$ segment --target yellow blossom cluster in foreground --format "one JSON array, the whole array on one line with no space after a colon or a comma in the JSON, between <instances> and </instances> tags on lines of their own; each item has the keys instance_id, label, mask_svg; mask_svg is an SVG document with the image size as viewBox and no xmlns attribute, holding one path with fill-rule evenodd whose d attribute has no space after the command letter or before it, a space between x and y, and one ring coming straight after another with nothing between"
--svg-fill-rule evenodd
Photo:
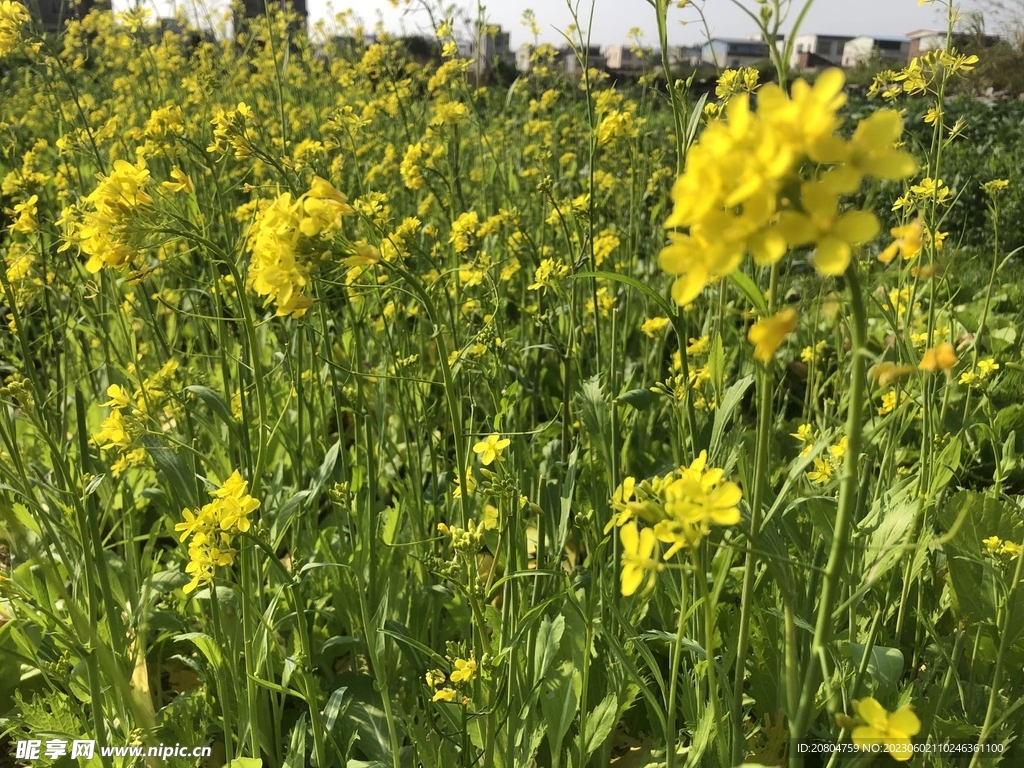
<instances>
[{"instance_id":1,"label":"yellow blossom cluster in foreground","mask_svg":"<svg viewBox=\"0 0 1024 768\"><path fill-rule=\"evenodd\" d=\"M711 123L688 154L686 168L673 187L674 208L664 225L670 229L687 228L688 233L669 232L670 244L660 253L661 268L677 277L671 291L679 304L691 303L708 284L736 270L748 252L759 266L775 265L791 247L813 246L812 262L822 275L843 275L857 247L877 236L881 226L873 214L858 210L842 211L840 198L856 192L865 176L893 180L909 177L917 167L911 155L893 147L902 132L903 120L895 110L879 110L860 122L848 142L836 134L842 123L837 111L845 104L844 74L835 68L822 74L812 86L797 80L790 95L773 83L759 89L757 112L752 111L748 94L740 93L730 100L723 118ZM807 160L826 168L815 177L804 181L801 172Z\"/></svg>"}]
</instances>

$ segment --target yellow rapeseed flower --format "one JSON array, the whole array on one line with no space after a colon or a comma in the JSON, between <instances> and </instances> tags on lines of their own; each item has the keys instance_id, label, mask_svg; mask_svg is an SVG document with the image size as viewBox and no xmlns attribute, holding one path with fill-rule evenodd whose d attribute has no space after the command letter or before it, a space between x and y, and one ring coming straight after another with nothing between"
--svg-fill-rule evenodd
<instances>
[{"instance_id":1,"label":"yellow rapeseed flower","mask_svg":"<svg viewBox=\"0 0 1024 768\"><path fill-rule=\"evenodd\" d=\"M905 225L890 229L890 233L895 239L887 248L880 252L878 258L880 262L887 264L891 262L898 253L905 260L911 259L921 251L922 245L923 227L919 218Z\"/></svg>"},{"instance_id":2,"label":"yellow rapeseed flower","mask_svg":"<svg viewBox=\"0 0 1024 768\"><path fill-rule=\"evenodd\" d=\"M926 350L919 365L919 369L930 372L934 372L940 370L945 371L949 371L956 365L957 359L955 351L950 342L944 342L938 346L930 348Z\"/></svg>"},{"instance_id":3,"label":"yellow rapeseed flower","mask_svg":"<svg viewBox=\"0 0 1024 768\"><path fill-rule=\"evenodd\" d=\"M912 737L920 731L921 724L909 705L905 705L894 712L890 713L874 698L869 697L853 702L856 713L866 723L853 729L851 736L855 744L862 747L868 747L882 744L891 757L898 761L907 761L913 756Z\"/></svg>"},{"instance_id":4,"label":"yellow rapeseed flower","mask_svg":"<svg viewBox=\"0 0 1024 768\"><path fill-rule=\"evenodd\" d=\"M477 670L477 663L473 660L456 659L454 662L454 669L450 675L450 679L453 683L468 682L473 678Z\"/></svg>"},{"instance_id":5,"label":"yellow rapeseed flower","mask_svg":"<svg viewBox=\"0 0 1024 768\"><path fill-rule=\"evenodd\" d=\"M770 361L785 337L795 329L798 323L799 315L793 308L787 308L772 316L759 320L750 329L748 333L748 340L755 345L754 358L766 364Z\"/></svg>"},{"instance_id":6,"label":"yellow rapeseed flower","mask_svg":"<svg viewBox=\"0 0 1024 768\"><path fill-rule=\"evenodd\" d=\"M641 327L641 332L651 338L655 338L669 323L668 317L656 317L645 320Z\"/></svg>"},{"instance_id":7,"label":"yellow rapeseed flower","mask_svg":"<svg viewBox=\"0 0 1024 768\"><path fill-rule=\"evenodd\" d=\"M814 244L815 248L812 260L818 272L828 276L839 276L845 272L851 260L853 247L867 242L878 234L879 224L874 215L865 211L853 210L840 214L838 197L825 182L804 182L801 188L801 201L804 212L784 211L779 214L778 229L790 245Z\"/></svg>"},{"instance_id":8,"label":"yellow rapeseed flower","mask_svg":"<svg viewBox=\"0 0 1024 768\"><path fill-rule=\"evenodd\" d=\"M639 529L633 520L620 527L620 540L622 544L621 591L624 596L633 595L642 584L652 585L659 566L655 553L657 546L657 539L653 530L649 528Z\"/></svg>"},{"instance_id":9,"label":"yellow rapeseed flower","mask_svg":"<svg viewBox=\"0 0 1024 768\"><path fill-rule=\"evenodd\" d=\"M510 440L506 438L502 439L498 433L492 433L483 440L477 443L473 447L473 451L481 456L481 463L486 466L501 458L502 451L510 444Z\"/></svg>"},{"instance_id":10,"label":"yellow rapeseed flower","mask_svg":"<svg viewBox=\"0 0 1024 768\"><path fill-rule=\"evenodd\" d=\"M817 484L824 484L832 477L833 471L833 467L831 463L820 458L814 458L814 469L807 472L808 479Z\"/></svg>"}]
</instances>

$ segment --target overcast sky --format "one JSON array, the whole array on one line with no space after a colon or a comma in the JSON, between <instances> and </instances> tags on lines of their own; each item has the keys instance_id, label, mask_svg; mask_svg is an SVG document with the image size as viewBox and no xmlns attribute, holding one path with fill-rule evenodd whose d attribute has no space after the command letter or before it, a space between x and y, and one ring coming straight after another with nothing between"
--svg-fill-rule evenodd
<instances>
[{"instance_id":1,"label":"overcast sky","mask_svg":"<svg viewBox=\"0 0 1024 768\"><path fill-rule=\"evenodd\" d=\"M858 35L899 36L917 28L945 26L944 19L935 6L918 7L916 0L816 0L802 25L802 32ZM523 11L532 7L542 31L542 40L556 43L572 19L566 0L490 0L484 3L488 18L512 33L512 45L516 46L529 41L529 33L521 23ZM647 44L653 44L657 37L653 10L647 0L594 0L591 33L594 44L625 43L629 29L636 27L643 29ZM404 26L409 32L429 25L425 12L395 11L386 0L332 0L334 8L353 8L369 25L382 18L387 29L398 31ZM730 0L704 0L705 13L712 35L746 37L757 32L753 21ZM695 11L672 9L670 13L670 41L677 44L700 42L705 35ZM327 0L308 0L311 18L329 16ZM586 28L591 9L591 0L579 0L581 27ZM475 2L465 0L458 5L472 10L475 17ZM411 7L421 6L420 0L413 0ZM756 8L756 3L749 0L744 4ZM795 18L797 7L790 16Z\"/></svg>"},{"instance_id":2,"label":"overcast sky","mask_svg":"<svg viewBox=\"0 0 1024 768\"><path fill-rule=\"evenodd\" d=\"M919 28L945 28L944 16L938 6L918 7L917 0L815 0L800 30L806 33L854 35L899 36ZM657 34L653 10L647 0L594 0L591 25L591 0L578 0L581 25L585 30L590 25L592 43L601 45L626 42L629 30L636 26L643 30L645 44L656 45ZM572 19L566 0L489 0L484 3L488 20L511 32L513 48L530 41L529 33L521 22L524 10L532 7L542 31L541 41L562 42L560 31L567 28ZM423 0L415 0L395 11L387 0L307 0L311 23L331 18L334 12L350 8L371 28L381 21L388 31L412 33L429 29L428 15L422 10ZM746 37L756 33L754 22L731 0L703 0L711 36ZM670 43L687 44L701 42L706 36L694 9L670 10ZM194 2L205 2L207 7L226 6L226 0L114 0L115 9L137 3L153 7L158 15L173 15L175 4L180 8ZM476 0L459 0L456 4L476 18ZM788 32L802 2L797 0L783 31ZM962 0L964 9L985 0ZM757 8L756 0L744 0L745 6ZM437 8L438 0L430 0L430 5Z\"/></svg>"}]
</instances>

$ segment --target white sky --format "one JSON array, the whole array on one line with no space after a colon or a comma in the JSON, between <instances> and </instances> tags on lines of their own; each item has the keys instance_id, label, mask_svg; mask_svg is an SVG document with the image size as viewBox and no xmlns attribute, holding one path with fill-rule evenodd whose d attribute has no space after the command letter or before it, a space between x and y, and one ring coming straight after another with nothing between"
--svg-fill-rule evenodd
<instances>
[{"instance_id":1,"label":"white sky","mask_svg":"<svg viewBox=\"0 0 1024 768\"><path fill-rule=\"evenodd\" d=\"M922 27L945 28L945 20L939 6L918 7L917 0L815 0L800 30L806 33L857 35L898 36ZM633 26L644 30L644 44L656 45L657 35L653 9L647 0L578 0L581 28L591 27L591 42L602 45L627 41L627 33ZM572 20L568 0L489 0L483 3L487 19L511 32L513 48L530 41L528 30L521 24L523 10L533 8L542 31L541 41L562 42L560 31L566 29ZM370 29L380 20L388 31L412 33L429 29L428 14L422 10L423 0L414 0L396 11L387 0L308 0L311 23L332 17L332 12L351 7ZM731 0L704 0L705 15L712 35L746 37L756 33L754 22ZM670 14L670 43L687 44L701 42L706 36L693 9L671 9ZM173 15L173 4L186 5L195 0L113 0L116 9L137 3L155 8L158 15ZM475 0L460 0L457 4L472 18L477 17ZM795 0L784 31L788 31L803 1ZM964 0L965 9L985 0ZM747 7L757 8L755 0L742 0ZM207 0L207 6L216 6L224 0ZM990 23L987 32L1000 32ZM589 25L592 1L594 21ZM438 0L429 0L437 8Z\"/></svg>"}]
</instances>

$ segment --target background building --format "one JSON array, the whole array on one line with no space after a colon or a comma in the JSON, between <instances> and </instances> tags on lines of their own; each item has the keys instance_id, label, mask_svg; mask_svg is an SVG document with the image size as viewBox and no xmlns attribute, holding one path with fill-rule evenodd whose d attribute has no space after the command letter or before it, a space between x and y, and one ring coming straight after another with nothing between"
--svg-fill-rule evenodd
<instances>
[{"instance_id":1,"label":"background building","mask_svg":"<svg viewBox=\"0 0 1024 768\"><path fill-rule=\"evenodd\" d=\"M845 68L850 68L865 64L878 63L890 66L904 66L908 61L911 42L908 38L895 38L860 36L849 41L844 47L841 64Z\"/></svg>"},{"instance_id":2,"label":"background building","mask_svg":"<svg viewBox=\"0 0 1024 768\"><path fill-rule=\"evenodd\" d=\"M853 39L852 36L806 34L795 37L789 65L796 69L805 69L826 66L837 66L841 65L846 43Z\"/></svg>"},{"instance_id":3,"label":"background building","mask_svg":"<svg viewBox=\"0 0 1024 768\"><path fill-rule=\"evenodd\" d=\"M721 68L736 68L750 66L756 63L761 63L771 58L769 45L760 39L713 38L701 47L700 62ZM775 43L782 44L781 36Z\"/></svg>"}]
</instances>

